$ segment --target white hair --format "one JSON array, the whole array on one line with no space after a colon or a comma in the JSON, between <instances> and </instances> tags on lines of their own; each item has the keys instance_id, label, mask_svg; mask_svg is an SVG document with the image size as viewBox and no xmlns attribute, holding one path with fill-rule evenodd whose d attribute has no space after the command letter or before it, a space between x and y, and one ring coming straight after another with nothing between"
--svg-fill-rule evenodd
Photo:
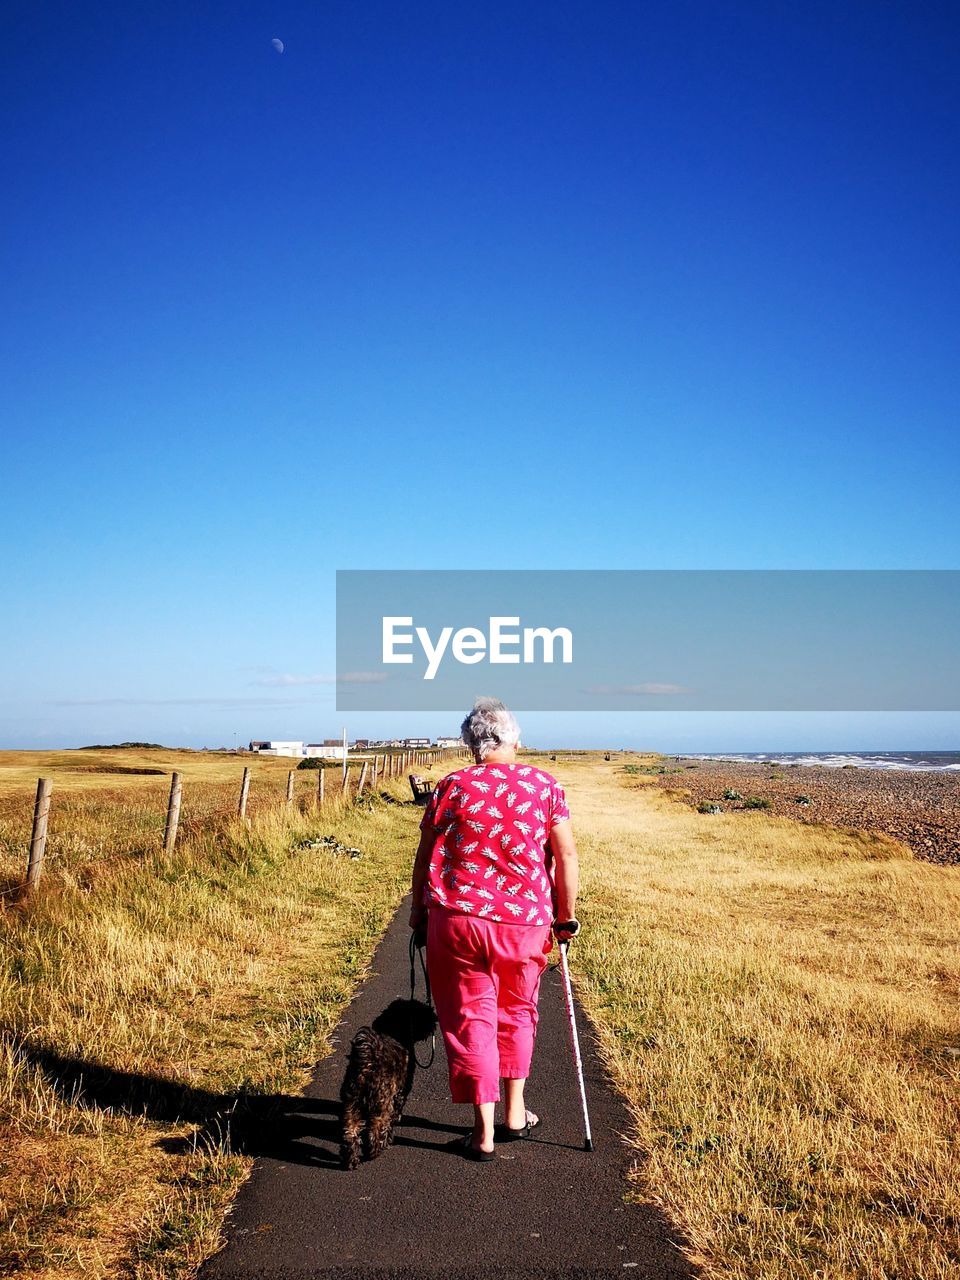
<instances>
[{"instance_id":1,"label":"white hair","mask_svg":"<svg viewBox=\"0 0 960 1280\"><path fill-rule=\"evenodd\" d=\"M463 721L461 727L461 737L466 746L477 754L481 760L501 746L516 746L520 740L520 727L515 717L500 700L492 697L480 697Z\"/></svg>"}]
</instances>

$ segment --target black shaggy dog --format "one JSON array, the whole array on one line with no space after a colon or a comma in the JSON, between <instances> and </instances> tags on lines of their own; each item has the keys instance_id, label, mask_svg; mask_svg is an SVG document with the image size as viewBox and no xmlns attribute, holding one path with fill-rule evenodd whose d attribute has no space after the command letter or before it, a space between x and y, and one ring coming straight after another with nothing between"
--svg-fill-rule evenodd
<instances>
[{"instance_id":1,"label":"black shaggy dog","mask_svg":"<svg viewBox=\"0 0 960 1280\"><path fill-rule=\"evenodd\" d=\"M394 1127L401 1117L412 1083L416 1065L414 1050L416 1044L429 1038L436 1028L436 1019L432 1009L420 1000L394 1000L368 1027L361 1027L352 1041L347 1068L340 1092L342 1106L340 1155L343 1169L357 1168L362 1158L375 1159L391 1143Z\"/></svg>"}]
</instances>

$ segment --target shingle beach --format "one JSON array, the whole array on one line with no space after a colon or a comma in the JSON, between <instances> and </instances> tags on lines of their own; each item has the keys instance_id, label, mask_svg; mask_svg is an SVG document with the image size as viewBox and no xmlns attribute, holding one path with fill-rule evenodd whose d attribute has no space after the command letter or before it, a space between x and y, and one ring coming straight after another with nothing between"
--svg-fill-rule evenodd
<instances>
[{"instance_id":1,"label":"shingle beach","mask_svg":"<svg viewBox=\"0 0 960 1280\"><path fill-rule=\"evenodd\" d=\"M728 810L743 809L749 796L769 801L769 811L801 821L883 832L906 844L918 858L944 865L960 863L960 774L956 771L874 769L852 766L838 768L815 765L771 765L763 763L682 758L679 764L667 763L668 772L653 775L660 786L688 792L691 803L713 802ZM740 792L741 800L724 798L724 791Z\"/></svg>"}]
</instances>

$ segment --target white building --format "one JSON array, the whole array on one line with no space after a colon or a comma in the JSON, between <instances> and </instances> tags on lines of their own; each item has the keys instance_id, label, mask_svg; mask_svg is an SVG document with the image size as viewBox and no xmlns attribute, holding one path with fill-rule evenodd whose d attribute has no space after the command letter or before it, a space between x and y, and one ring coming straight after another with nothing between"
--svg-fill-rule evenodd
<instances>
[{"instance_id":1,"label":"white building","mask_svg":"<svg viewBox=\"0 0 960 1280\"><path fill-rule=\"evenodd\" d=\"M437 748L451 748L463 746L460 736L455 737L438 737L435 744Z\"/></svg>"},{"instance_id":2,"label":"white building","mask_svg":"<svg viewBox=\"0 0 960 1280\"><path fill-rule=\"evenodd\" d=\"M250 741L249 748L251 752L263 755L281 757L334 759L343 760L344 750L342 741L334 739L316 743L305 744L301 741L261 740Z\"/></svg>"},{"instance_id":3,"label":"white building","mask_svg":"<svg viewBox=\"0 0 960 1280\"><path fill-rule=\"evenodd\" d=\"M303 755L310 758L331 759L342 760L345 754L342 740L331 739L318 743L306 744Z\"/></svg>"}]
</instances>

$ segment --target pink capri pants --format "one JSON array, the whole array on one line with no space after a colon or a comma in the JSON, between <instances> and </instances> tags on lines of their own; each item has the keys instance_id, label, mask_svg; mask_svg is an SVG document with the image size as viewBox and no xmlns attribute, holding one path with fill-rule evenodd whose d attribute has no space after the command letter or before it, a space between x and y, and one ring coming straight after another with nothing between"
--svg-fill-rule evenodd
<instances>
[{"instance_id":1,"label":"pink capri pants","mask_svg":"<svg viewBox=\"0 0 960 1280\"><path fill-rule=\"evenodd\" d=\"M551 946L549 925L502 924L455 913L431 904L428 915L427 960L432 993L448 1059L451 1095L454 1103L498 1102L501 1078L525 1079L529 1075L538 1018L538 990Z\"/></svg>"}]
</instances>

